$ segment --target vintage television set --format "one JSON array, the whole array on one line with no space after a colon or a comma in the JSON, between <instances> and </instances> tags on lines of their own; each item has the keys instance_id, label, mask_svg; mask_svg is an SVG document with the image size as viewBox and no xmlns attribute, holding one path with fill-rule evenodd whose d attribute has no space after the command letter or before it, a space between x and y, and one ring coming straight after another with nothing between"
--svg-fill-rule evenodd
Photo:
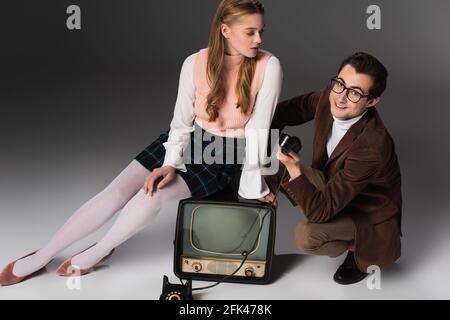
<instances>
[{"instance_id":1,"label":"vintage television set","mask_svg":"<svg viewBox=\"0 0 450 320\"><path fill-rule=\"evenodd\" d=\"M269 204L250 200L222 200L208 199L199 201L189 198L179 202L174 245L174 272L179 278L194 280L236 282L262 284L269 282L274 248L276 213L276 209ZM229 276L238 269L246 255L248 256L241 268L234 275Z\"/></svg>"}]
</instances>

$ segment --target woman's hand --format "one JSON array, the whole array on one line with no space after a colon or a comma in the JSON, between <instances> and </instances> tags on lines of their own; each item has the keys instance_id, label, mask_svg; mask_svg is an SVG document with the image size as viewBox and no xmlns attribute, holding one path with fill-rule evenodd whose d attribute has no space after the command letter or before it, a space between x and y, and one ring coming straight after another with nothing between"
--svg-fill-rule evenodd
<instances>
[{"instance_id":1,"label":"woman's hand","mask_svg":"<svg viewBox=\"0 0 450 320\"><path fill-rule=\"evenodd\" d=\"M155 190L154 186L158 180L162 180L157 184L157 189L161 189L165 186L171 181L172 181L175 176L176 172L175 174L176 169L173 167L169 166L165 166L163 167L154 169L149 175L146 180L143 187L145 194L151 193L150 194L152 197Z\"/></svg>"},{"instance_id":2,"label":"woman's hand","mask_svg":"<svg viewBox=\"0 0 450 320\"><path fill-rule=\"evenodd\" d=\"M276 208L278 204L278 202L277 200L275 200L275 195L271 192L269 194L261 198L259 198L256 200L263 202L269 203L273 203ZM274 199L275 201L274 203Z\"/></svg>"},{"instance_id":3,"label":"woman's hand","mask_svg":"<svg viewBox=\"0 0 450 320\"><path fill-rule=\"evenodd\" d=\"M295 179L301 175L300 162L300 156L297 154L293 152L289 152L289 155L286 155L279 149L276 155L277 159L284 164L286 168L290 175L291 179Z\"/></svg>"}]
</instances>

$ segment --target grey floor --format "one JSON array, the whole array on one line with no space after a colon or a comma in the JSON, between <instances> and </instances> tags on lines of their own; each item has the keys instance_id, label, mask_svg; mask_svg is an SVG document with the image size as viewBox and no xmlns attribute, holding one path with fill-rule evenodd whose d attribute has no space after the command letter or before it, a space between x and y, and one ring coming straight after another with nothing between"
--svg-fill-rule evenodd
<instances>
[{"instance_id":1,"label":"grey floor","mask_svg":"<svg viewBox=\"0 0 450 320\"><path fill-rule=\"evenodd\" d=\"M370 290L366 281L350 286L339 286L332 281L332 275L345 256L335 259L302 255L295 249L291 236L294 225L302 219L302 215L282 197L278 214L276 253L273 270L273 282L268 285L225 284L197 293L195 299L450 299L448 266L450 255L447 247L450 240L450 234L444 232L444 223L434 225L433 229L420 227L421 220L405 218L405 237L403 243L403 255L396 265L381 272L381 288ZM112 221L90 237L81 241L61 254L48 266L47 271L32 279L11 287L0 287L0 299L157 299L161 291L163 274L168 275L171 282L178 282L172 271L172 244L177 204L173 202L166 205L153 224L120 246L105 266L88 275L81 278L80 282L57 276L54 272L63 260L99 239L111 225ZM43 245L49 237L87 197L97 192L104 181L86 183L91 180L87 171L86 175L71 179L67 187L59 188L68 177L54 177L52 183L45 182L46 188L39 187L39 182L30 180L25 190L17 178L2 186L0 209L3 214L0 226L0 263L2 267L10 261ZM196 287L210 283L202 282L193 282ZM25 194L27 201L20 201ZM417 202L415 210L420 210Z\"/></svg>"},{"instance_id":2,"label":"grey floor","mask_svg":"<svg viewBox=\"0 0 450 320\"><path fill-rule=\"evenodd\" d=\"M84 13L82 32L68 31L65 25L65 5L51 2L27 1L28 16L23 20L23 3L8 1L2 37L2 70L0 130L0 269L9 262L42 246L79 206L101 190L142 148L167 129L172 117L180 68L184 58L204 46L215 5L207 6L204 1L179 1L177 10L172 10L172 2L159 2L157 11L149 1L129 1L125 11L122 3L110 0L103 5L89 1L79 1ZM275 54L282 62L284 74L282 100L325 87L342 59L353 51L367 51L380 58L389 70L388 89L377 109L395 141L402 171L404 208L403 229L403 255L395 266L381 273L381 290L369 290L365 282L350 286L339 286L332 281L332 275L344 257L334 259L301 255L294 247L291 236L295 224L302 220L302 215L283 198L278 213L274 282L266 286L227 284L202 292L197 299L449 299L450 228L449 173L446 164L450 163L449 132L448 84L450 44L442 35L449 27L449 1L381 1L383 26L381 31L368 31L365 25L367 2L308 1L267 1L267 29L264 47ZM81 279L81 290L69 290L65 279L53 274L64 259L98 240L112 223L62 253L49 265L47 273L13 287L0 287L0 299L157 299L160 293L163 273L173 282L177 281L172 272L172 249L176 203L166 205L154 223L118 248L107 266ZM302 162L310 164L313 137L311 124L288 130L303 139ZM180 32L173 20L189 28ZM134 19L123 19L124 11ZM323 28L337 24L340 28Z\"/></svg>"}]
</instances>

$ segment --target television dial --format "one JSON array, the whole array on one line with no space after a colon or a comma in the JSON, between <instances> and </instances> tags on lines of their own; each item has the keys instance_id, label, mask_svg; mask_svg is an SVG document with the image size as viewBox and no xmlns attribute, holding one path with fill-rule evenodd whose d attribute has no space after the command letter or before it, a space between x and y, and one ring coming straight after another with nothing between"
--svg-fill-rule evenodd
<instances>
[{"instance_id":1,"label":"television dial","mask_svg":"<svg viewBox=\"0 0 450 320\"><path fill-rule=\"evenodd\" d=\"M245 269L245 275L248 277L253 277L255 275L254 270L253 268L249 267Z\"/></svg>"},{"instance_id":2,"label":"television dial","mask_svg":"<svg viewBox=\"0 0 450 320\"><path fill-rule=\"evenodd\" d=\"M202 264L198 262L196 262L192 264L192 269L193 267L194 271L199 272L202 270Z\"/></svg>"}]
</instances>

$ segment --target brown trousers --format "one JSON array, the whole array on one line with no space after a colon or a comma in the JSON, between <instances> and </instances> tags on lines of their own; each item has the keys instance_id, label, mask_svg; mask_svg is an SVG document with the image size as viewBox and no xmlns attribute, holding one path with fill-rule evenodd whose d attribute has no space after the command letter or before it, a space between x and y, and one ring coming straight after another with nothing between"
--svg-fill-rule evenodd
<instances>
[{"instance_id":1,"label":"brown trousers","mask_svg":"<svg viewBox=\"0 0 450 320\"><path fill-rule=\"evenodd\" d=\"M325 255L331 257L336 257L344 253L352 245L355 238L356 228L352 219L346 215L339 215L325 223L317 223L303 222L297 225L294 232L294 239L297 247L302 251L308 254L317 255ZM324 188L326 180L322 172L307 166L301 166L302 172L314 186L320 190Z\"/></svg>"}]
</instances>

